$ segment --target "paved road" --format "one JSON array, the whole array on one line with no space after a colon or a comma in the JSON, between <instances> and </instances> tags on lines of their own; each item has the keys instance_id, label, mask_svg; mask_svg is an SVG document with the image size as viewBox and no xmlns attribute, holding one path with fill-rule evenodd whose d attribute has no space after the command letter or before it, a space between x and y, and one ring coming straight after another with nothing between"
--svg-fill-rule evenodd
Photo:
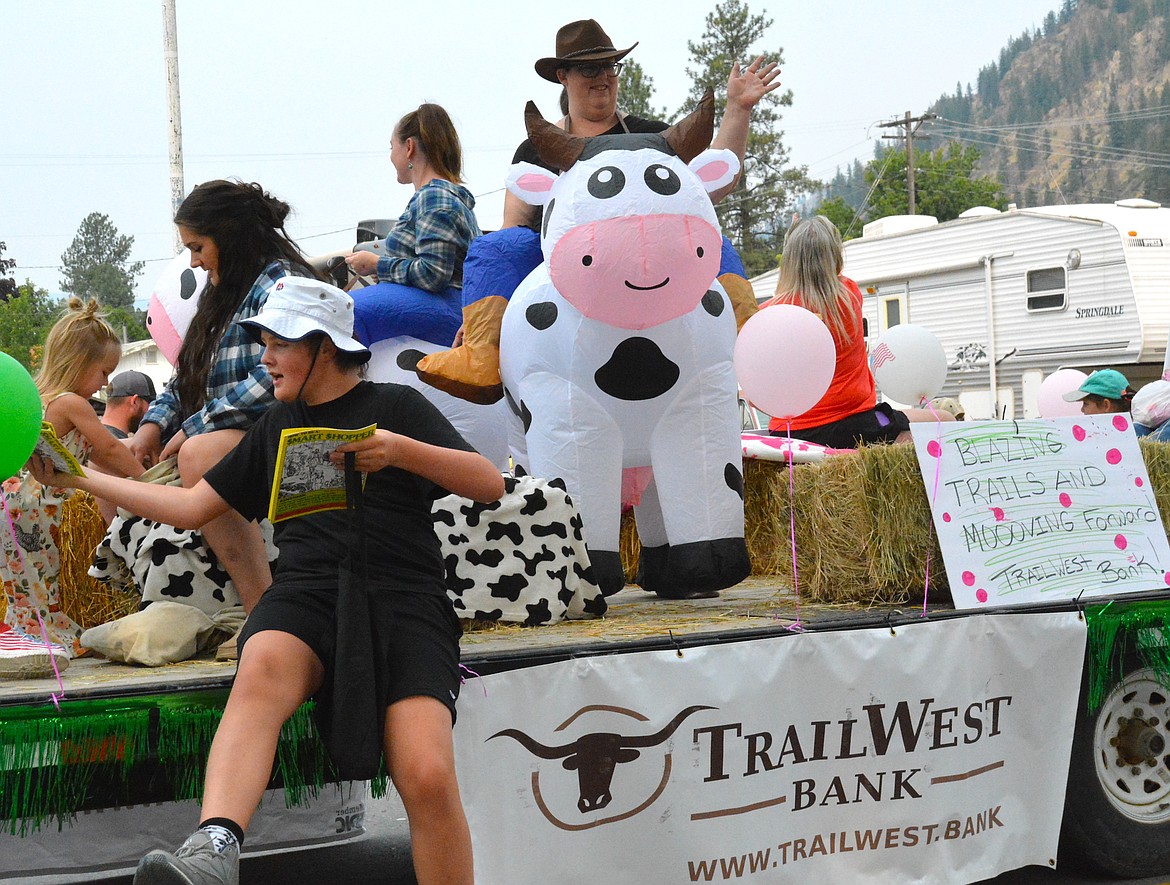
<instances>
[{"instance_id":1,"label":"paved road","mask_svg":"<svg viewBox=\"0 0 1170 885\"><path fill-rule=\"evenodd\" d=\"M366 819L369 835L359 840L339 846L305 852L245 859L242 866L241 881L247 884L293 882L311 885L417 885L410 864L408 833L404 813L395 796L380 800L369 800ZM1117 885L1119 881L1074 870L1055 871L1039 867L1030 867L1001 875L980 885ZM102 876L69 880L106 885L131 885L131 876ZM55 880L43 877L6 881L4 885L48 885ZM1130 885L1169 885L1169 872L1166 876L1130 881Z\"/></svg>"}]
</instances>

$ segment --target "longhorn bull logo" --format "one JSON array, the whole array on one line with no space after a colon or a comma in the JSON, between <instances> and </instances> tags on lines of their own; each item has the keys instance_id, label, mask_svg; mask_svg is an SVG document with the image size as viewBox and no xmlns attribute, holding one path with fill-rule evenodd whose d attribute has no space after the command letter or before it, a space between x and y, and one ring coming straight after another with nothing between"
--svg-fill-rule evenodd
<instances>
[{"instance_id":1,"label":"longhorn bull logo","mask_svg":"<svg viewBox=\"0 0 1170 885\"><path fill-rule=\"evenodd\" d=\"M696 712L717 708L706 705L692 705L679 712L672 721L657 732L649 735L629 736L611 732L595 732L582 735L570 742L557 746L548 746L517 729L504 729L487 738L511 737L540 759L561 760L562 767L570 771L577 770L579 786L578 810L583 814L605 808L612 801L611 784L616 765L636 760L642 751L662 744L672 736L684 720Z\"/></svg>"}]
</instances>

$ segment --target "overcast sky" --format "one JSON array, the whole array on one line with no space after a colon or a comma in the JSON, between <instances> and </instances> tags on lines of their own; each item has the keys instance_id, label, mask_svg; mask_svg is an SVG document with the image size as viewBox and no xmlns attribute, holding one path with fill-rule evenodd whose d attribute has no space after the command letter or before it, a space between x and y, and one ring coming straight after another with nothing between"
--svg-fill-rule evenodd
<instances>
[{"instance_id":1,"label":"overcast sky","mask_svg":"<svg viewBox=\"0 0 1170 885\"><path fill-rule=\"evenodd\" d=\"M558 87L541 80L531 68L536 58L553 54L556 29L573 18L596 17L620 48L640 41L632 55L655 81L656 105L677 108L689 90L687 40L699 40L715 0L682 0L670 3L444 0L407 4L359 0L176 0L186 188L208 179L230 177L259 182L295 207L290 230L310 256L351 246L358 220L400 215L411 190L395 183L388 157L389 134L395 121L424 99L444 104L457 123L465 146L467 185L478 198L477 213L484 230L499 227L506 167L523 134L522 105L531 97L548 117L556 114ZM142 307L172 250L162 3L143 0L0 0L4 52L0 112L0 239L18 262L17 277L58 293L60 259L87 213L99 211L135 240L133 259L147 261L137 289ZM822 3L749 0L749 8L774 20L759 49L784 55L782 82L795 93L782 125L793 162L824 179L855 158L869 159L879 123L911 111L918 115L943 92L973 81L1012 36L1038 25L1059 0L912 0Z\"/></svg>"}]
</instances>

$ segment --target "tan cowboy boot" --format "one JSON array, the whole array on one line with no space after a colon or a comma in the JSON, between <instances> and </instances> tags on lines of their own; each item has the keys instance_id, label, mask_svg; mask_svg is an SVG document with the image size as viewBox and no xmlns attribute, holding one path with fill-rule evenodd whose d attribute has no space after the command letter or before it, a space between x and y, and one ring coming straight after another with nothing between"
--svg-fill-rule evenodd
<instances>
[{"instance_id":1,"label":"tan cowboy boot","mask_svg":"<svg viewBox=\"0 0 1170 885\"><path fill-rule=\"evenodd\" d=\"M417 373L424 382L449 394L477 404L492 404L503 397L503 387L499 370L499 348L502 317L509 301L501 296L493 295L478 300L463 308L463 343L457 347L427 355L417 365Z\"/></svg>"},{"instance_id":2,"label":"tan cowboy boot","mask_svg":"<svg viewBox=\"0 0 1170 885\"><path fill-rule=\"evenodd\" d=\"M732 273L727 273L718 277L732 304L737 324L737 331L742 329L745 322L759 310L754 290L750 283L742 276Z\"/></svg>"}]
</instances>

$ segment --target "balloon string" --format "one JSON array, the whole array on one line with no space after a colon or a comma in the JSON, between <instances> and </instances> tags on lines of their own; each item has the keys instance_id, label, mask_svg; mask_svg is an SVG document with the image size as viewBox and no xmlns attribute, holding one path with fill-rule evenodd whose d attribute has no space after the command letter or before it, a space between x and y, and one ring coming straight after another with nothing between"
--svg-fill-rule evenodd
<instances>
[{"instance_id":1,"label":"balloon string","mask_svg":"<svg viewBox=\"0 0 1170 885\"><path fill-rule=\"evenodd\" d=\"M936 467L931 497L928 543L926 556L924 586L924 598L922 616L926 617L929 593L930 571L934 539L934 523L933 514L937 499L941 468L942 452L941 439L942 421L933 405L927 398L923 397L922 403L929 409L936 421L936 441L938 449L938 454L935 460Z\"/></svg>"},{"instance_id":2,"label":"balloon string","mask_svg":"<svg viewBox=\"0 0 1170 885\"><path fill-rule=\"evenodd\" d=\"M49 657L60 693L51 693L50 698L55 707L60 711L59 701L64 698L64 687L56 661L56 657L52 654L53 645L49 639L46 627L38 608L34 604L34 610L36 614L44 644L49 651ZM0 504L3 508L9 532L19 561L22 575L26 572L26 562L17 536L13 519L7 503L7 495L0 489Z\"/></svg>"},{"instance_id":3,"label":"balloon string","mask_svg":"<svg viewBox=\"0 0 1170 885\"><path fill-rule=\"evenodd\" d=\"M788 440L787 463L789 475L790 541L791 545L793 580L793 586L796 599L796 622L787 628L792 631L803 631L800 612L800 596L797 563L797 551L795 533L794 471L795 465L792 440L790 419L786 419L786 433Z\"/></svg>"}]
</instances>

